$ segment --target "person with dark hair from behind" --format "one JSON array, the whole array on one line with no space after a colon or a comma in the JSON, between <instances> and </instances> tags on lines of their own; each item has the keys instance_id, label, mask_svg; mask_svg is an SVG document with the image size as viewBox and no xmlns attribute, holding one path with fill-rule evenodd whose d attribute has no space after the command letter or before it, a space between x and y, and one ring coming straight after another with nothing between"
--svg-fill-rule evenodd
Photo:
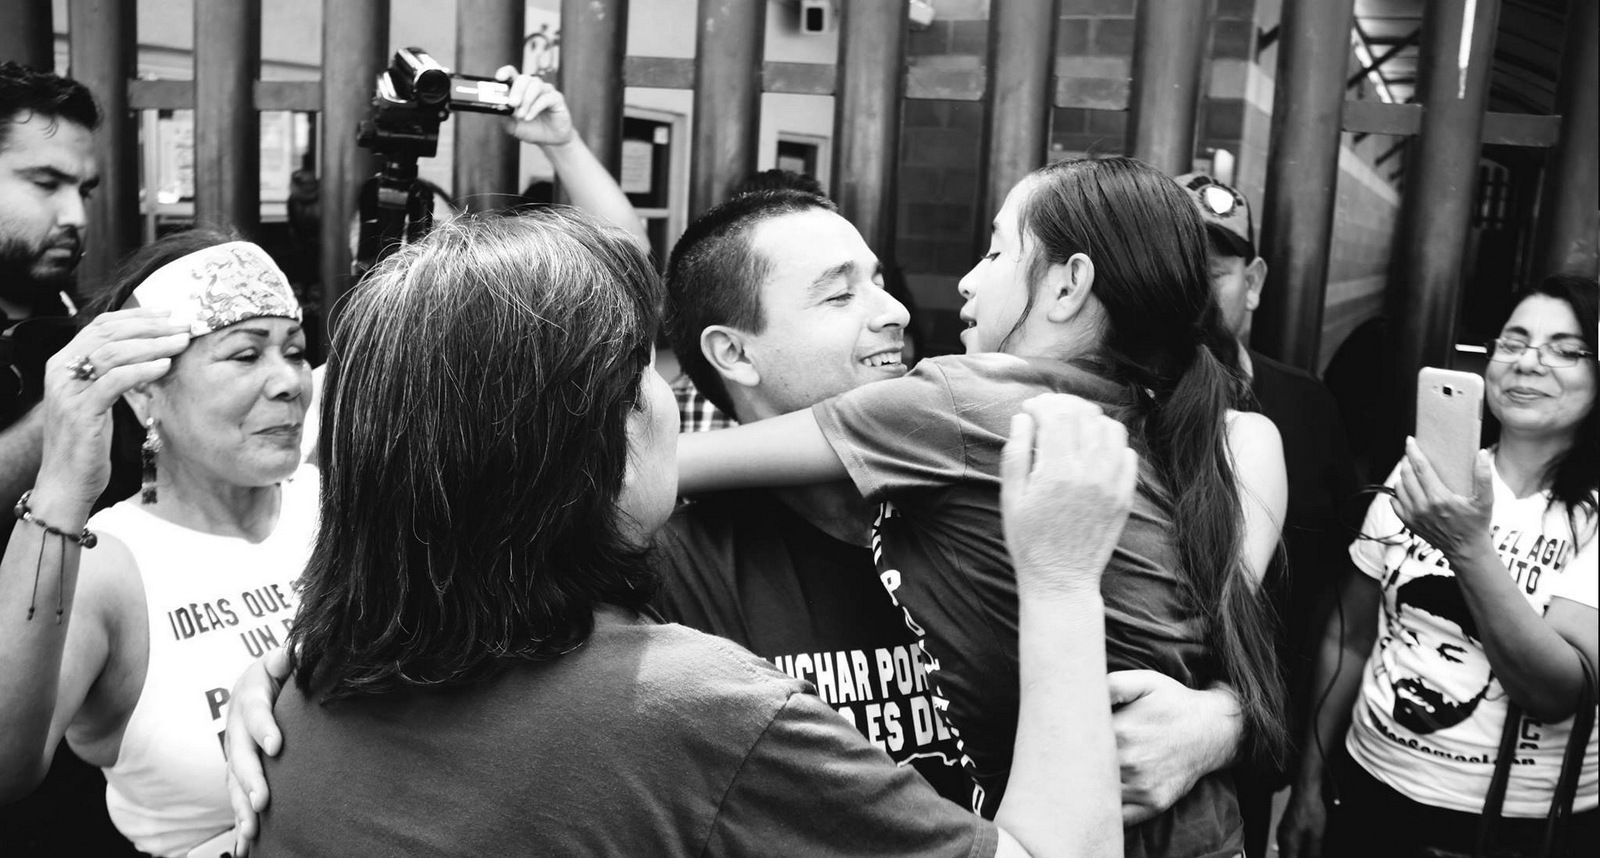
<instances>
[{"instance_id":1,"label":"person with dark hair from behind","mask_svg":"<svg viewBox=\"0 0 1600 858\"><path fill-rule=\"evenodd\" d=\"M1203 174L1191 173L1175 179L1193 198L1203 218L1209 242L1209 273L1223 324L1236 343L1240 363L1261 413L1273 421L1282 439L1288 489L1282 555L1274 559L1263 586L1275 606L1283 641L1281 664L1289 702L1288 723L1293 735L1299 735L1312 702L1310 684L1316 640L1345 562L1351 515L1360 483L1339 408L1330 391L1311 374L1275 360L1246 346L1253 316L1268 275L1266 262L1258 255L1254 240L1255 230L1249 202L1240 192ZM1238 770L1240 807L1245 826L1245 849L1250 858L1266 858L1274 792L1289 784L1287 773L1246 766Z\"/></svg>"},{"instance_id":2,"label":"person with dark hair from behind","mask_svg":"<svg viewBox=\"0 0 1600 858\"><path fill-rule=\"evenodd\" d=\"M1494 854L1535 854L1540 848L1587 672L1591 681L1600 647L1600 538L1597 534L1597 491L1600 487L1600 421L1596 408L1600 289L1593 279L1554 275L1522 292L1489 352L1484 397L1499 439L1477 455L1470 498L1447 489L1413 439L1388 483L1394 494L1373 499L1341 582L1339 610L1325 625L1313 688L1326 699L1308 723L1292 792L1277 833L1285 856L1473 854L1511 702L1523 711L1497 829ZM1589 733L1566 837L1555 855L1588 855L1600 833L1600 739Z\"/></svg>"},{"instance_id":3,"label":"person with dark hair from behind","mask_svg":"<svg viewBox=\"0 0 1600 858\"><path fill-rule=\"evenodd\" d=\"M1115 855L1121 853L1099 579L1129 509L1137 463L1119 426L1072 396L1033 400L1014 423L1005 459L1006 538L1020 559L1022 687L1013 788L993 824L943 800L911 770L896 766L798 681L729 642L645 616L653 584L643 553L675 503L676 414L669 390L652 365L661 286L644 255L624 234L574 212L552 210L513 217L468 216L448 223L382 262L355 292L334 333L322 440L327 453L321 529L301 586L303 604L290 643L294 679L276 704L284 745L266 771L274 788L253 854L554 855ZM1084 522L1081 529L1057 528L1060 517Z\"/></svg>"},{"instance_id":4,"label":"person with dark hair from behind","mask_svg":"<svg viewBox=\"0 0 1600 858\"><path fill-rule=\"evenodd\" d=\"M1130 158L1059 162L1034 172L1013 188L994 223L990 251L962 281L967 355L924 359L913 372L866 385L803 410L720 432L684 435L678 456L685 494L757 486L807 485L850 478L868 501L883 503L873 539L882 583L905 609L932 661L930 679L961 742L974 788L971 807L989 816L1011 785L1016 707L1016 585L1010 560L998 542L997 470L1004 424L1028 395L1050 391L1083 395L1126 424L1144 459L1136 507L1105 579L1109 667L1155 670L1197 690L1224 681L1238 694L1247 740L1267 756L1282 748L1281 695L1266 611L1256 585L1278 543L1284 486L1276 432L1265 418L1236 410L1243 394L1232 351L1220 350L1201 219L1183 190L1169 178ZM1213 770L1165 812L1126 830L1129 855L1219 854L1239 847L1242 833L1230 774ZM862 287L842 267L811 283L816 299L850 304Z\"/></svg>"}]
</instances>

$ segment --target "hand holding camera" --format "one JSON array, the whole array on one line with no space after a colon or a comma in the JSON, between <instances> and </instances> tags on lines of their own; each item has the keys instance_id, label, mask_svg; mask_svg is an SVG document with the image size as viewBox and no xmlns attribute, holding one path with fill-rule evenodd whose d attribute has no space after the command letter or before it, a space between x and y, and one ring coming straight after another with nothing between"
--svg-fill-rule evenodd
<instances>
[{"instance_id":1,"label":"hand holding camera","mask_svg":"<svg viewBox=\"0 0 1600 858\"><path fill-rule=\"evenodd\" d=\"M571 115L563 95L551 84L536 76L519 74L515 66L507 65L496 71L495 80L510 83L509 103L510 115L506 121L506 130L521 142L543 146L563 146L577 138Z\"/></svg>"}]
</instances>

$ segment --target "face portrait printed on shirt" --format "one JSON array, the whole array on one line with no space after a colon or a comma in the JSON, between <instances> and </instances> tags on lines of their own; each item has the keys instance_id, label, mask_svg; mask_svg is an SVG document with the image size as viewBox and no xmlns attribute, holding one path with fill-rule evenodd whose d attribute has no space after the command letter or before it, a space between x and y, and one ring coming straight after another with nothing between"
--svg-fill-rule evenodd
<instances>
[{"instance_id":1,"label":"face portrait printed on shirt","mask_svg":"<svg viewBox=\"0 0 1600 858\"><path fill-rule=\"evenodd\" d=\"M1395 595L1396 610L1389 620L1389 645L1406 648L1394 661L1397 671L1389 677L1395 696L1392 715L1396 723L1418 734L1427 734L1452 727L1468 719L1486 695L1492 679L1486 657L1479 648L1461 646L1462 637L1478 644L1478 630L1457 582L1452 576L1426 575L1402 583Z\"/></svg>"}]
</instances>

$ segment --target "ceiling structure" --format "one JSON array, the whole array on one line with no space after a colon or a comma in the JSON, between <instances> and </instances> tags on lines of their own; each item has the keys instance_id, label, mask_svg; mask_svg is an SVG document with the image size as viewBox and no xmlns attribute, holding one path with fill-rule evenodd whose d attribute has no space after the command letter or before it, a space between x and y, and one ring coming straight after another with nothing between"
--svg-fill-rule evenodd
<instances>
[{"instance_id":1,"label":"ceiling structure","mask_svg":"<svg viewBox=\"0 0 1600 858\"><path fill-rule=\"evenodd\" d=\"M1553 113L1568 2L1590 2L1594 0L1501 0L1494 54L1488 110L1509 113ZM1416 86L1425 0L1356 0L1353 37L1359 58L1374 67L1368 76L1381 95L1385 89L1393 102L1411 102Z\"/></svg>"}]
</instances>

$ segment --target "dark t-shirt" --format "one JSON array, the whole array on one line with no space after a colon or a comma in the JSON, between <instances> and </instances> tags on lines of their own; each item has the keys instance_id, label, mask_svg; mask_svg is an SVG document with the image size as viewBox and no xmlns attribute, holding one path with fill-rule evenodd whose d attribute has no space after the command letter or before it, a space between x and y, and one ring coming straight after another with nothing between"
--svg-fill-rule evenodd
<instances>
[{"instance_id":1,"label":"dark t-shirt","mask_svg":"<svg viewBox=\"0 0 1600 858\"><path fill-rule=\"evenodd\" d=\"M924 668L925 659L900 609L891 602L877 578L870 549L837 540L814 526L768 491L754 490L707 495L681 507L657 538L656 561L663 580L657 606L666 619L732 640L773 663L780 671L813 684L819 696L899 764L912 764L942 796L966 806L971 784L961 768L954 738L934 707Z\"/></svg>"},{"instance_id":2,"label":"dark t-shirt","mask_svg":"<svg viewBox=\"0 0 1600 858\"><path fill-rule=\"evenodd\" d=\"M1298 736L1309 704L1314 648L1323 631L1316 619L1318 602L1328 597L1343 571L1349 567L1347 545L1363 511L1356 495L1360 484L1340 411L1330 391L1311 375L1252 351L1253 377L1251 386L1262 413L1274 422L1281 435L1287 474L1288 500L1283 534L1284 558L1270 570L1266 586L1281 617L1286 636L1282 664L1290 696L1293 734Z\"/></svg>"},{"instance_id":3,"label":"dark t-shirt","mask_svg":"<svg viewBox=\"0 0 1600 858\"><path fill-rule=\"evenodd\" d=\"M388 694L318 705L290 684L275 705L285 744L279 758L266 764L273 794L254 855L281 855L642 855L661 856L824 855L989 856L998 845L995 826L941 798L912 769L896 766L799 682L727 641L676 625L658 625L603 608L586 645L550 662L512 664L495 678L465 687Z\"/></svg>"},{"instance_id":4,"label":"dark t-shirt","mask_svg":"<svg viewBox=\"0 0 1600 858\"><path fill-rule=\"evenodd\" d=\"M1014 575L1003 539L999 506L999 459L1012 419L1025 400L1044 392L1073 393L1102 405L1111 416L1136 426L1139 407L1122 387L1075 366L1053 360L986 354L926 359L903 378L868 385L813 407L820 425L865 498L886 503L878 530L880 579L924 634L923 645L932 659L929 673L977 785L970 805L991 818L998 807L1008 778L1018 716L1017 601ZM1172 533L1170 498L1144 459L1129 520L1103 578L1109 669L1154 669L1196 688L1215 678L1204 641L1205 619L1187 606ZM1230 776L1209 774L1167 813L1126 831L1127 855L1225 855L1239 846L1240 825Z\"/></svg>"}]
</instances>

